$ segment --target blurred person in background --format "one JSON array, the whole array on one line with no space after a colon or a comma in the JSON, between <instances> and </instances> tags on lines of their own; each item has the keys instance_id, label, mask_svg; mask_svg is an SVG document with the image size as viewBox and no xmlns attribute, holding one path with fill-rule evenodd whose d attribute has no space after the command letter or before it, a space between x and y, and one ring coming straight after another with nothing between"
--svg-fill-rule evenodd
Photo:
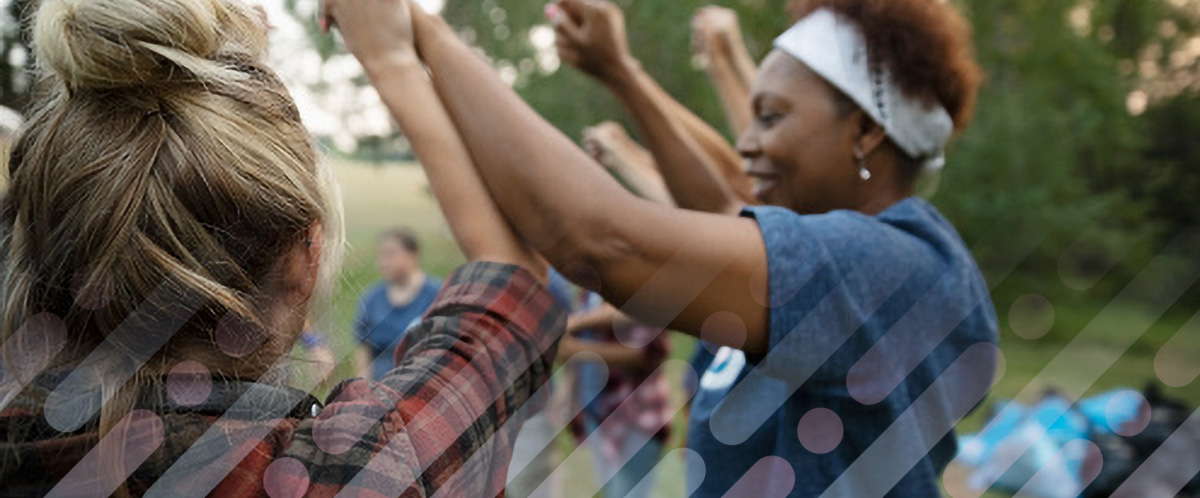
<instances>
[{"instance_id":1,"label":"blurred person in background","mask_svg":"<svg viewBox=\"0 0 1200 498\"><path fill-rule=\"evenodd\" d=\"M607 375L600 375L600 368L589 360L566 372L567 385L555 385L554 400L548 408L526 421L516 442L506 492L509 497L562 497L563 482L545 482L559 463L558 451L553 446L543 451L542 443L552 440L567 422L560 414L571 409L580 414L568 424L578 444L592 437L590 447L596 479L608 481L601 494L607 497L637 497L632 492L655 465L671 432L669 402L670 385L664 376L652 374L669 354L669 342L666 334L624 316L592 292L579 292L552 268L547 287L564 309L575 310L568 321L568 335L560 345L559 360L565 362L580 353L589 353L604 364ZM607 172L640 197L667 205L674 205L651 155L631 138L621 126L612 122L604 122L583 130L583 146ZM632 410L610 417L636 389L639 393ZM647 347L636 349L622 346L617 333L627 340L645 342ZM594 398L584 398L589 393L597 393ZM534 494L540 488L544 493Z\"/></svg>"},{"instance_id":2,"label":"blurred person in background","mask_svg":"<svg viewBox=\"0 0 1200 498\"><path fill-rule=\"evenodd\" d=\"M606 364L608 374L602 377L594 365L582 364L574 373L573 392L578 393L600 393L592 400L577 398L583 409L570 426L577 442L589 441L593 466L598 480L608 479L601 493L606 498L641 498L646 495L634 492L658 462L671 431L670 384L666 376L656 370L669 355L670 347L667 333L630 319L603 301L599 295L589 292L584 295L582 310L569 317L566 336L560 346L560 357L567 358L581 352L593 353ZM623 345L617 334L625 340L647 345L636 349ZM653 491L653 481L638 490ZM626 402L634 403L624 411L617 408Z\"/></svg>"},{"instance_id":3,"label":"blurred person in background","mask_svg":"<svg viewBox=\"0 0 1200 498\"><path fill-rule=\"evenodd\" d=\"M610 498L640 498L655 488L653 480L641 485L656 464L671 433L670 382L657 368L669 357L670 345L668 333L625 316L592 291L580 295L580 307L568 319L568 332L560 347L560 358L565 359L582 352L591 353L604 362L607 376L594 364L582 363L571 373L574 402L581 404L579 414L570 424L577 443L589 442L595 475L598 481L607 481L600 494ZM674 204L651 154L634 141L619 124L605 122L583 130L583 147L594 159L629 190L640 197L667 206ZM622 341L646 345L640 348L627 347ZM597 393L593 399L585 399L585 393ZM625 402L632 403L624 410L617 410Z\"/></svg>"},{"instance_id":4,"label":"blurred person in background","mask_svg":"<svg viewBox=\"0 0 1200 498\"><path fill-rule=\"evenodd\" d=\"M333 387L327 384L331 380L330 376L336 365L335 355L328 345L328 339L323 331L319 330L310 319L305 324L294 351L298 361L295 374L304 380L306 384L320 384L325 387Z\"/></svg>"},{"instance_id":5,"label":"blurred person in background","mask_svg":"<svg viewBox=\"0 0 1200 498\"><path fill-rule=\"evenodd\" d=\"M426 275L420 265L420 247L415 232L405 226L386 231L379 236L377 244L377 267L384 280L369 288L360 299L354 326L355 333L361 345L358 350L359 375L364 378L380 379L395 366L392 353L410 327L419 322L435 298L442 283L436 278Z\"/></svg>"},{"instance_id":6,"label":"blurred person in background","mask_svg":"<svg viewBox=\"0 0 1200 498\"><path fill-rule=\"evenodd\" d=\"M561 384L552 380L550 384L550 397L545 406L525 420L512 444L512 457L507 470L505 496L516 498L563 498L564 483L559 475L553 472L562 461L556 444L545 445L547 441L553 442L564 425L565 411L570 407L568 397L571 386ZM571 314L577 306L579 290L551 267L545 286L547 291L560 308ZM546 482L548 476L554 478L554 482ZM570 357L560 355L563 360Z\"/></svg>"}]
</instances>

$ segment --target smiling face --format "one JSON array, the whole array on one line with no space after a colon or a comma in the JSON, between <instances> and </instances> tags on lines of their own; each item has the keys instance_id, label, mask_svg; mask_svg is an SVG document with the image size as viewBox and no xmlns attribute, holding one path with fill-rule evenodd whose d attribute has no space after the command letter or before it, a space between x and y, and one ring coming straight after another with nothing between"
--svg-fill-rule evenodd
<instances>
[{"instance_id":1,"label":"smiling face","mask_svg":"<svg viewBox=\"0 0 1200 498\"><path fill-rule=\"evenodd\" d=\"M764 204L785 207L802 214L817 214L839 209L853 209L864 204L868 185L859 176L854 154L855 146L863 133L863 113L822 78L798 60L780 51L774 51L765 60L752 90L755 120L738 141L738 149L747 162L747 174L756 179L755 196Z\"/></svg>"}]
</instances>

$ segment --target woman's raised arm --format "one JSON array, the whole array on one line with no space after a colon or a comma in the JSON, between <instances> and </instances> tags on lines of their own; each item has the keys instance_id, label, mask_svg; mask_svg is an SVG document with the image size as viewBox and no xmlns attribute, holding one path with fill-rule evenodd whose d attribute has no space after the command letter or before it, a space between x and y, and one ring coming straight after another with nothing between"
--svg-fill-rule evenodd
<instances>
[{"instance_id":1,"label":"woman's raised arm","mask_svg":"<svg viewBox=\"0 0 1200 498\"><path fill-rule=\"evenodd\" d=\"M591 162L590 158L522 101L471 48L464 44L444 21L413 8L418 48L432 73L432 79L497 204L518 233L571 279L587 285L598 273L604 297L643 322L699 335L704 322L716 312L731 311L744 321L747 333L719 334L705 339L758 352L766 350L768 325L765 245L755 222L747 219L672 209L636 198ZM405 88L391 87L380 90L405 94Z\"/></svg>"},{"instance_id":2,"label":"woman's raised arm","mask_svg":"<svg viewBox=\"0 0 1200 498\"><path fill-rule=\"evenodd\" d=\"M589 0L560 0L552 18L555 22L559 54L562 59L598 79L622 102L634 118L673 196L681 208L734 215L746 204L753 202L750 181L743 171L740 156L717 131L672 98L641 66L628 49L624 13L613 3Z\"/></svg>"},{"instance_id":3,"label":"woman's raised arm","mask_svg":"<svg viewBox=\"0 0 1200 498\"><path fill-rule=\"evenodd\" d=\"M411 24L379 22L353 26L342 26L342 31L354 34L345 37L348 48L359 58L372 84L377 88L381 98L401 127L426 173L432 188L454 237L468 260L516 264L529 269L544 282L547 276L547 265L543 259L525 246L503 217L473 165L471 157L432 85L411 43L396 43L397 40L412 40ZM388 12L381 12L383 19L389 19ZM380 39L392 39L392 43L385 43ZM406 7L402 2L395 2L401 8Z\"/></svg>"}]
</instances>

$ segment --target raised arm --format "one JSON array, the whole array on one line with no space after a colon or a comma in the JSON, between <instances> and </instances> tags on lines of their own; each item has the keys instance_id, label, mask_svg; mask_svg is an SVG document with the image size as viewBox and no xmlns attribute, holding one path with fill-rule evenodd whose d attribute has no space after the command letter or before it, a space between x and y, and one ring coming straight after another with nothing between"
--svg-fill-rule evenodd
<instances>
[{"instance_id":1,"label":"raised arm","mask_svg":"<svg viewBox=\"0 0 1200 498\"><path fill-rule=\"evenodd\" d=\"M750 125L753 118L750 95L752 83L757 73L757 68L745 45L737 15L732 9L716 6L707 6L698 10L693 20L693 50L703 60L705 70L713 84L721 101L734 136L740 136Z\"/></svg>"},{"instance_id":2,"label":"raised arm","mask_svg":"<svg viewBox=\"0 0 1200 498\"><path fill-rule=\"evenodd\" d=\"M640 81L650 81L658 91L650 90L661 99L666 99L673 115L682 124L689 134L706 152L716 167L720 176L729 186L742 204L758 204L752 193L752 182L749 176L745 173L741 156L721 134L698 116L671 97L647 76Z\"/></svg>"},{"instance_id":3,"label":"raised arm","mask_svg":"<svg viewBox=\"0 0 1200 498\"><path fill-rule=\"evenodd\" d=\"M379 22L342 27L345 32L354 32L356 36L345 36L347 46L362 62L365 72L405 134L425 172L453 235L468 260L516 264L529 269L544 282L547 276L547 265L541 257L527 248L507 223L475 169L470 155L432 85L411 41L413 33L395 32L394 24ZM411 30L411 24L401 25ZM345 17L357 21L359 17Z\"/></svg>"},{"instance_id":4,"label":"raised arm","mask_svg":"<svg viewBox=\"0 0 1200 498\"><path fill-rule=\"evenodd\" d=\"M676 205L650 153L633 140L620 125L613 122L605 122L583 130L583 147L593 158L607 169L639 197L663 205L672 206Z\"/></svg>"},{"instance_id":5,"label":"raised arm","mask_svg":"<svg viewBox=\"0 0 1200 498\"><path fill-rule=\"evenodd\" d=\"M612 328L621 314L620 311L608 303L604 304L591 310L586 311L573 314L569 317L567 325L567 334L573 334L585 330L600 328Z\"/></svg>"},{"instance_id":6,"label":"raised arm","mask_svg":"<svg viewBox=\"0 0 1200 498\"><path fill-rule=\"evenodd\" d=\"M750 200L750 183L742 171L740 158L721 135L673 99L644 70L628 49L622 11L612 3L593 0L563 0L556 5L562 7L553 18L558 36L558 49L562 59L601 81L620 99L633 116L678 205L686 209L718 213L735 213Z\"/></svg>"},{"instance_id":7,"label":"raised arm","mask_svg":"<svg viewBox=\"0 0 1200 498\"><path fill-rule=\"evenodd\" d=\"M450 274L422 321L410 328L395 353L397 367L376 383L353 382L340 386L323 413L320 432L364 450L324 455L308 467L336 479L314 484L313 494L399 495L496 496L504 489L503 476L477 471L511 451L507 443L516 437L523 412L536 412L538 408L523 408L548 381L567 317L535 275L545 280L545 262L525 247L505 222L472 165L470 157L414 52L408 5L400 0L327 0L324 21L336 20L351 51L362 60L372 81L414 145L457 240L472 261ZM311 455L314 425L301 427L297 441L286 453Z\"/></svg>"},{"instance_id":8,"label":"raised arm","mask_svg":"<svg viewBox=\"0 0 1200 498\"><path fill-rule=\"evenodd\" d=\"M615 342L605 342L575 337L573 335L585 330L613 328L620 321L628 320L617 309L606 303L597 308L570 316L567 323L567 335L563 340L559 350L559 358L568 359L581 352L593 353L610 366L619 368L642 367L653 369L656 365L650 364L651 359L642 348L631 348Z\"/></svg>"},{"instance_id":9,"label":"raised arm","mask_svg":"<svg viewBox=\"0 0 1200 498\"><path fill-rule=\"evenodd\" d=\"M418 47L431 71L434 83L495 200L518 233L575 282L588 285L598 273L604 297L644 323L669 327L699 336L703 324L714 312L731 311L747 325L747 336L709 337L712 342L744 347L751 351L764 351L767 345L766 256L763 240L754 221L726 215L713 215L673 209L639 199L622 188L569 139L531 110L496 74L494 70L468 46L438 17L415 13Z\"/></svg>"}]
</instances>

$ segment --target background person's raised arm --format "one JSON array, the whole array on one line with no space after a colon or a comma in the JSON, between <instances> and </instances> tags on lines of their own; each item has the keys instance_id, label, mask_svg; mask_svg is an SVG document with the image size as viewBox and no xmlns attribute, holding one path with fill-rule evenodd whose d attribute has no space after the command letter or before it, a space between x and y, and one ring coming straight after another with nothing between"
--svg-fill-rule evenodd
<instances>
[{"instance_id":1,"label":"background person's raised arm","mask_svg":"<svg viewBox=\"0 0 1200 498\"><path fill-rule=\"evenodd\" d=\"M634 193L644 199L666 206L676 206L670 194L651 153L643 148L631 138L621 126L613 122L606 122L584 129L582 147L597 161Z\"/></svg>"},{"instance_id":2,"label":"background person's raised arm","mask_svg":"<svg viewBox=\"0 0 1200 498\"><path fill-rule=\"evenodd\" d=\"M636 121L648 148L653 154L673 197L680 207L698 211L734 214L750 200L750 182L741 169L741 160L725 138L672 98L644 70L628 49L623 12L612 3L593 0L562 0L552 19L556 26L558 51L563 60L601 81L620 99Z\"/></svg>"},{"instance_id":3,"label":"background person's raised arm","mask_svg":"<svg viewBox=\"0 0 1200 498\"><path fill-rule=\"evenodd\" d=\"M703 62L705 70L713 84L721 101L734 136L740 136L750 125L753 119L751 103L751 88L757 72L757 67L745 44L736 12L728 8L716 6L707 6L698 10L693 19L693 49Z\"/></svg>"}]
</instances>

